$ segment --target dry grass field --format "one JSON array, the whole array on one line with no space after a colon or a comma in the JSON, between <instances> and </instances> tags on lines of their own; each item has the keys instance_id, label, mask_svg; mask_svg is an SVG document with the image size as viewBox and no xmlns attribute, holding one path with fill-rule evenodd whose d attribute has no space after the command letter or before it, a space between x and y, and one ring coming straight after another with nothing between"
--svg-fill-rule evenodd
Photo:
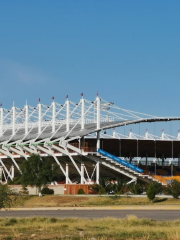
<instances>
[{"instance_id":1,"label":"dry grass field","mask_svg":"<svg viewBox=\"0 0 180 240\"><path fill-rule=\"evenodd\" d=\"M42 239L46 240L55 239L69 239L76 240L74 239L95 240L109 240L113 239L124 240L180 240L180 220L172 221L160 221L145 219L139 219L135 216L131 215L124 219L105 218L101 219L88 219L66 218L62 219L33 217L34 218L0 218L0 239L7 240L16 239L20 240L31 239ZM19 196L13 207L72 207L98 206L99 207L107 206L129 205L175 205L180 204L180 200L158 198L155 203L151 203L146 197L138 198L125 197L109 196L105 197L97 196L92 197L86 196L55 196L45 196L41 197L35 196Z\"/></svg>"},{"instance_id":2,"label":"dry grass field","mask_svg":"<svg viewBox=\"0 0 180 240\"><path fill-rule=\"evenodd\" d=\"M31 239L72 239L76 240L80 239L99 240L109 240L113 239L124 240L168 240L180 240L180 221L159 221L143 219L139 219L135 216L131 215L124 219L112 219L114 218L95 219L91 220L87 219L66 219L44 218L10 218L4 219L0 218L0 239L16 239L20 240Z\"/></svg>"},{"instance_id":3,"label":"dry grass field","mask_svg":"<svg viewBox=\"0 0 180 240\"><path fill-rule=\"evenodd\" d=\"M97 196L93 197L85 196L57 196L51 195L53 196L45 196L41 197L35 196L19 196L16 203L14 203L14 207L76 207L85 207L96 206L100 207L107 206L130 205L179 205L180 203L180 199L175 199L171 198L171 199L158 198L155 203L150 202L146 197L142 197L135 198L129 197L125 197L109 196L105 197Z\"/></svg>"}]
</instances>

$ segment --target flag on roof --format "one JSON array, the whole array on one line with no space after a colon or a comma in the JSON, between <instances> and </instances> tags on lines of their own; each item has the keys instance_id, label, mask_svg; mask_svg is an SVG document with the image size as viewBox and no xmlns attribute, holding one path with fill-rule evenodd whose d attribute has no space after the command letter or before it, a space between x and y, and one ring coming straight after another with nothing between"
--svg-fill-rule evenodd
<instances>
[{"instance_id":1,"label":"flag on roof","mask_svg":"<svg viewBox=\"0 0 180 240\"><path fill-rule=\"evenodd\" d=\"M66 95L66 98L68 98L68 95Z\"/></svg>"},{"instance_id":2,"label":"flag on roof","mask_svg":"<svg viewBox=\"0 0 180 240\"><path fill-rule=\"evenodd\" d=\"M99 96L99 91L97 91L97 96Z\"/></svg>"},{"instance_id":3,"label":"flag on roof","mask_svg":"<svg viewBox=\"0 0 180 240\"><path fill-rule=\"evenodd\" d=\"M2 102L0 105L2 108Z\"/></svg>"},{"instance_id":4,"label":"flag on roof","mask_svg":"<svg viewBox=\"0 0 180 240\"><path fill-rule=\"evenodd\" d=\"M83 93L81 93L80 96L83 96Z\"/></svg>"},{"instance_id":5,"label":"flag on roof","mask_svg":"<svg viewBox=\"0 0 180 240\"><path fill-rule=\"evenodd\" d=\"M54 100L55 99L53 95L52 100Z\"/></svg>"},{"instance_id":6,"label":"flag on roof","mask_svg":"<svg viewBox=\"0 0 180 240\"><path fill-rule=\"evenodd\" d=\"M40 98L38 98L38 102L40 102Z\"/></svg>"}]
</instances>

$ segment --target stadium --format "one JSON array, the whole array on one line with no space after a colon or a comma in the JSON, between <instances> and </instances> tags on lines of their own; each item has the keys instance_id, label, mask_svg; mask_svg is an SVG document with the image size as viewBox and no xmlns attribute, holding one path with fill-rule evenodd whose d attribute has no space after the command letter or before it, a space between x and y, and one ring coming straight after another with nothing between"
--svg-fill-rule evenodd
<instances>
[{"instance_id":1,"label":"stadium","mask_svg":"<svg viewBox=\"0 0 180 240\"><path fill-rule=\"evenodd\" d=\"M147 129L144 136L133 133L131 129L128 135L120 134L117 129L130 125L159 122L179 121L180 117L159 117L120 108L112 102L108 102L104 100L97 94L95 101L88 101L82 94L79 103L73 103L66 95L66 100L64 104L55 103L54 97L50 106L46 106L39 101L35 108L26 104L23 109L13 106L9 111L1 106L0 113L0 180L7 183L8 179L13 180L15 176L21 173L20 166L23 161L27 160L31 154L39 154L42 156L51 156L59 168L59 176L58 183L63 184L86 184L99 183L99 179L103 177L111 179L123 178L127 180L128 184L140 180L148 183L154 181L165 185L173 179L180 179L180 134L176 137L168 135L163 131L161 137L150 134Z\"/></svg>"}]
</instances>

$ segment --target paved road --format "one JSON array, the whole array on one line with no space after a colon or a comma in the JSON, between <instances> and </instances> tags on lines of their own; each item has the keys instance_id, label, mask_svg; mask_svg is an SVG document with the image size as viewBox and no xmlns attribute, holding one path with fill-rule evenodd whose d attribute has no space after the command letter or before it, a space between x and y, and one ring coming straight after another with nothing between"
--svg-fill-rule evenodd
<instances>
[{"instance_id":1,"label":"paved road","mask_svg":"<svg viewBox=\"0 0 180 240\"><path fill-rule=\"evenodd\" d=\"M82 218L100 218L109 217L120 218L124 218L128 215L135 215L139 218L146 218L158 220L171 220L180 219L180 210L22 210L19 210L15 211L0 211L0 217L27 217L40 216L44 217L69 218L73 217Z\"/></svg>"}]
</instances>

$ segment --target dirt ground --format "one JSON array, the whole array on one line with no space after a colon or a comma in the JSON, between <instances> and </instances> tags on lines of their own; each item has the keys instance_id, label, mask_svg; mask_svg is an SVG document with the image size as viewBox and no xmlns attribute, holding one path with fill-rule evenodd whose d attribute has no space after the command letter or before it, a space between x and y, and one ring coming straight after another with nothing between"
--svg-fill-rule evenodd
<instances>
[{"instance_id":1,"label":"dirt ground","mask_svg":"<svg viewBox=\"0 0 180 240\"><path fill-rule=\"evenodd\" d=\"M155 202L153 203L150 201L145 197L139 197L135 198L131 197L124 196L126 197L110 196L105 197L99 196L92 196L94 197L86 196L61 196L47 195L42 197L34 196L19 196L17 200L14 204L13 207L71 207L96 206L105 206L132 205L180 205L180 199L175 199L157 198Z\"/></svg>"}]
</instances>

